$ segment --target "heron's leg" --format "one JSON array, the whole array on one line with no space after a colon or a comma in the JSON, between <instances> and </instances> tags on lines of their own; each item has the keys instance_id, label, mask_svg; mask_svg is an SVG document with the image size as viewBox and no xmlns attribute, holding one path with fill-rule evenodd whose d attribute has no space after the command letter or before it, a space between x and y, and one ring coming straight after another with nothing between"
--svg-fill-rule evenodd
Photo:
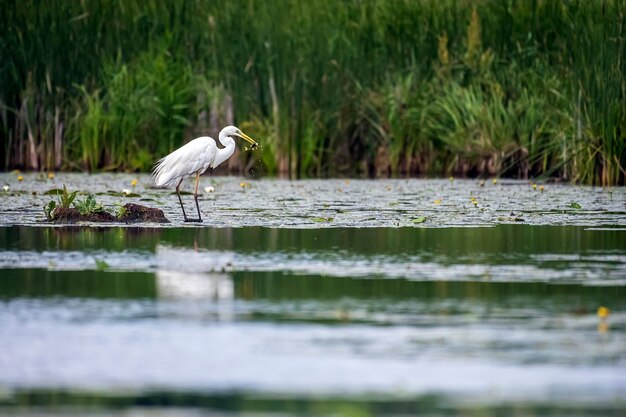
<instances>
[{"instance_id":1,"label":"heron's leg","mask_svg":"<svg viewBox=\"0 0 626 417\"><path fill-rule=\"evenodd\" d=\"M186 222L188 221L184 208L181 197L179 193L179 188L183 180L184 179L181 179L176 187L176 191L180 203L184 218L185 223Z\"/></svg>"},{"instance_id":2,"label":"heron's leg","mask_svg":"<svg viewBox=\"0 0 626 417\"><path fill-rule=\"evenodd\" d=\"M198 221L201 222L202 222L198 201L198 194L199 176L200 176L198 172L196 175L195 189L194 196L194 197L197 209L198 217Z\"/></svg>"}]
</instances>

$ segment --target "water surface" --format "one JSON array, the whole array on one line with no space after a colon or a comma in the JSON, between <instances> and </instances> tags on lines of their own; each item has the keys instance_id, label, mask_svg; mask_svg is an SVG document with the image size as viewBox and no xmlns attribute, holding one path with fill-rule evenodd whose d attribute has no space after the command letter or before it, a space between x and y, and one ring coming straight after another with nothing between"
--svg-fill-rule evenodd
<instances>
[{"instance_id":1,"label":"water surface","mask_svg":"<svg viewBox=\"0 0 626 417\"><path fill-rule=\"evenodd\" d=\"M53 198L44 192L66 185L69 190L79 190L78 200L91 193L109 210L114 212L122 205L129 202L160 208L172 222L158 227L233 227L256 226L283 228L382 227L427 227L476 226L517 223L540 225L626 226L626 187L605 188L559 184L532 184L527 181L499 180L494 184L491 180L390 179L386 180L344 180L336 179L292 181L275 179L252 179L202 176L200 206L204 223L184 223L178 200L172 189L156 189L149 175L60 173L51 180L41 174L24 174L22 183L11 173L0 173L0 182L10 187L8 192L0 191L0 225L41 225L45 218L42 207ZM183 195L187 213L196 216L192 195ZM193 180L189 180L181 187L188 193L193 190ZM130 196L124 196L123 190L130 192Z\"/></svg>"},{"instance_id":2,"label":"water surface","mask_svg":"<svg viewBox=\"0 0 626 417\"><path fill-rule=\"evenodd\" d=\"M614 227L533 226L513 224L493 227L407 228L150 228L2 227L0 236L0 412L18 415L63 415L69 410L104 415L127 413L170 415L390 415L482 413L488 415L621 415L626 409L626 232ZM609 317L601 320L595 312L600 305L611 308Z\"/></svg>"}]
</instances>

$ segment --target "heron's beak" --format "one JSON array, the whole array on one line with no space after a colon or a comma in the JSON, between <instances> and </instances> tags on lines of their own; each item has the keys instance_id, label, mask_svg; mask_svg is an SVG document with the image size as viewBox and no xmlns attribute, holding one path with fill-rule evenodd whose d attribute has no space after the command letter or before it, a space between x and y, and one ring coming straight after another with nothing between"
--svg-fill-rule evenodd
<instances>
[{"instance_id":1,"label":"heron's beak","mask_svg":"<svg viewBox=\"0 0 626 417\"><path fill-rule=\"evenodd\" d=\"M259 146L257 142L253 139L244 133L240 131L239 133L241 138L245 140L251 144L251 149L255 149Z\"/></svg>"}]
</instances>

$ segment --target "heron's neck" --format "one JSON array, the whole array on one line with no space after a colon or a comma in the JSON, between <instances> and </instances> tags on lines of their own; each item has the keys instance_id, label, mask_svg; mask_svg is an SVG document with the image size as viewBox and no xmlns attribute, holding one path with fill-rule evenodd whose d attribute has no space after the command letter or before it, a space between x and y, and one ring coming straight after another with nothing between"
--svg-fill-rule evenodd
<instances>
[{"instance_id":1,"label":"heron's neck","mask_svg":"<svg viewBox=\"0 0 626 417\"><path fill-rule=\"evenodd\" d=\"M220 143L225 147L223 148L217 148L215 159L213 165L214 169L216 167L231 157L234 152L235 148L235 141L230 137L221 133L218 138Z\"/></svg>"}]
</instances>

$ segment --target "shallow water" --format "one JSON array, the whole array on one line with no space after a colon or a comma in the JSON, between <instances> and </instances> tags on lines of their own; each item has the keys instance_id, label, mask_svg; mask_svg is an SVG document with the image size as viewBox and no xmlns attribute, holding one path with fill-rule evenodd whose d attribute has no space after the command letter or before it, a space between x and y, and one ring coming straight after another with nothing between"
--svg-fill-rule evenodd
<instances>
[{"instance_id":1,"label":"shallow water","mask_svg":"<svg viewBox=\"0 0 626 417\"><path fill-rule=\"evenodd\" d=\"M0 225L40 225L44 218L43 206L53 197L43 194L48 190L61 188L65 183L69 190L80 190L79 200L91 192L108 209L114 212L123 204L130 202L161 208L172 223L160 227L233 227L256 226L291 228L366 227L426 227L473 226L517 223L544 225L626 226L626 187L604 188L555 184L539 184L535 189L526 181L498 180L495 185L492 181L466 180L423 180L419 179L371 180L314 180L292 181L271 179L253 180L225 177L202 177L200 204L204 224L184 223L177 197L170 189L155 189L149 175L111 174L58 174L51 180L40 174L23 174L24 180L19 183L15 174L1 173L0 183L9 186L9 192L0 191ZM192 195L184 195L188 215L195 217L196 213ZM188 192L193 190L193 180L188 180L182 187ZM139 196L123 197L124 188ZM130 184L133 179L139 180L135 188ZM211 192L203 191L208 187L214 188Z\"/></svg>"},{"instance_id":2,"label":"shallow water","mask_svg":"<svg viewBox=\"0 0 626 417\"><path fill-rule=\"evenodd\" d=\"M243 228L0 227L0 413L4 415L66 415L70 413L101 415L324 415L344 416L437 414L534 415L623 415L626 409L626 233L618 227L531 226L523 224L503 224L495 227ZM609 317L601 320L595 312L600 305L611 309Z\"/></svg>"}]
</instances>

